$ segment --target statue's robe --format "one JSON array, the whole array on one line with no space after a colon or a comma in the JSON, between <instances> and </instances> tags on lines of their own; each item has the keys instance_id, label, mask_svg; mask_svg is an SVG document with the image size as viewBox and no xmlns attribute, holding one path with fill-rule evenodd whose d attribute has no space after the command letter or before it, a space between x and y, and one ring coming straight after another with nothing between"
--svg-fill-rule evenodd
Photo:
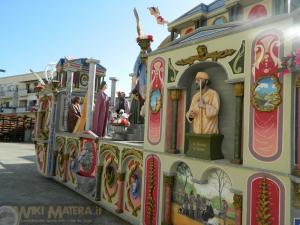
<instances>
[{"instance_id":1,"label":"statue's robe","mask_svg":"<svg viewBox=\"0 0 300 225\"><path fill-rule=\"evenodd\" d=\"M79 132L83 132L85 129L86 120L87 116L87 97L84 97L82 107L81 117L79 118L73 131L73 133Z\"/></svg>"},{"instance_id":2,"label":"statue's robe","mask_svg":"<svg viewBox=\"0 0 300 225\"><path fill-rule=\"evenodd\" d=\"M130 115L129 119L130 123L135 124L142 124L144 123L144 119L140 114L142 105L140 100L139 100L135 98L133 98L131 104L130 111Z\"/></svg>"},{"instance_id":3,"label":"statue's robe","mask_svg":"<svg viewBox=\"0 0 300 225\"><path fill-rule=\"evenodd\" d=\"M71 103L71 105L70 103L68 109L67 122L67 126L68 132L73 132L74 129L78 120L81 116L80 108L79 105L76 105Z\"/></svg>"},{"instance_id":4,"label":"statue's robe","mask_svg":"<svg viewBox=\"0 0 300 225\"><path fill-rule=\"evenodd\" d=\"M100 90L97 95L94 111L93 118L93 127L92 131L100 137L104 137L106 132L106 127L108 118L109 110L109 101L108 97L104 92Z\"/></svg>"},{"instance_id":5,"label":"statue's robe","mask_svg":"<svg viewBox=\"0 0 300 225\"><path fill-rule=\"evenodd\" d=\"M220 105L220 101L219 96L217 92L211 89L207 89L206 91L202 93L198 92L193 96L191 104L189 110L186 115L187 119L189 123L192 123L193 131L194 133L199 134L217 134L219 133L218 126L218 116ZM205 104L205 108L203 108L199 107L199 101L201 97L204 104ZM192 120L189 115L192 110L196 115Z\"/></svg>"}]
</instances>

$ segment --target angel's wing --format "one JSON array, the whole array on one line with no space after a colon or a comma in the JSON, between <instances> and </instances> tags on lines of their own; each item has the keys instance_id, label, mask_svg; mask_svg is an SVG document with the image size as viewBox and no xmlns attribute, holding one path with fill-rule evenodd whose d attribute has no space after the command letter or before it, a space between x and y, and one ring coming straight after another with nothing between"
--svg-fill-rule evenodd
<instances>
[{"instance_id":1,"label":"angel's wing","mask_svg":"<svg viewBox=\"0 0 300 225\"><path fill-rule=\"evenodd\" d=\"M31 69L30 68L30 72L33 73L42 85L45 85L44 81L42 79L38 74Z\"/></svg>"},{"instance_id":2,"label":"angel's wing","mask_svg":"<svg viewBox=\"0 0 300 225\"><path fill-rule=\"evenodd\" d=\"M135 18L136 18L137 28L138 37L140 37L142 33L142 31L140 23L140 19L137 11L135 7L133 10Z\"/></svg>"}]
</instances>

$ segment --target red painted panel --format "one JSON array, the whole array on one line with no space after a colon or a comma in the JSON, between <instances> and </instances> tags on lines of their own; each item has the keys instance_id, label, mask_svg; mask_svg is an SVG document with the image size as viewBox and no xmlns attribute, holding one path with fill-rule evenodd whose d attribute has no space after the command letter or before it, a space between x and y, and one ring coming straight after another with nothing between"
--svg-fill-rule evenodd
<instances>
[{"instance_id":1,"label":"red painted panel","mask_svg":"<svg viewBox=\"0 0 300 225\"><path fill-rule=\"evenodd\" d=\"M250 113L249 148L254 157L260 160L267 161L273 161L279 158L281 152L281 148L282 110L282 104L278 108L271 112L264 112L256 110L251 104L250 109ZM279 63L281 40L277 32L270 32L255 39L253 45L253 51L251 85L253 86L254 82L261 78L261 77L274 75L279 78L278 67Z\"/></svg>"},{"instance_id":2,"label":"red painted panel","mask_svg":"<svg viewBox=\"0 0 300 225\"><path fill-rule=\"evenodd\" d=\"M165 62L163 58L158 57L152 61L151 66L150 90L149 99L153 90L159 90L161 97L160 102L157 104L160 104L160 110L157 112L152 112L150 109L150 105L149 103L148 128L148 140L151 144L155 145L159 143L161 139L162 111L163 91L164 85L163 87L164 82L165 70ZM151 101L150 99L149 102Z\"/></svg>"},{"instance_id":3,"label":"red painted panel","mask_svg":"<svg viewBox=\"0 0 300 225\"><path fill-rule=\"evenodd\" d=\"M250 11L248 15L248 18L251 19L255 19L267 16L267 11L265 7L266 6L264 6L260 4L256 5L250 10Z\"/></svg>"},{"instance_id":4,"label":"red painted panel","mask_svg":"<svg viewBox=\"0 0 300 225\"><path fill-rule=\"evenodd\" d=\"M267 218L265 222L269 222L269 224L276 225L280 225L284 224L284 213L285 209L284 205L285 199L284 187L280 181L276 178L268 174L260 173L262 174L256 174L250 177L248 181L248 209L248 213L247 224L258 225L258 219L263 217L258 214L265 209L265 214L270 214L269 218ZM266 185L264 191L264 195L261 187L264 181L265 178Z\"/></svg>"},{"instance_id":5,"label":"red painted panel","mask_svg":"<svg viewBox=\"0 0 300 225\"><path fill-rule=\"evenodd\" d=\"M157 225L158 223L159 209L159 192L160 170L160 161L158 157L154 155L148 155L145 161L145 168L144 172L145 176L144 181L145 182L144 189L144 224L147 225Z\"/></svg>"}]
</instances>

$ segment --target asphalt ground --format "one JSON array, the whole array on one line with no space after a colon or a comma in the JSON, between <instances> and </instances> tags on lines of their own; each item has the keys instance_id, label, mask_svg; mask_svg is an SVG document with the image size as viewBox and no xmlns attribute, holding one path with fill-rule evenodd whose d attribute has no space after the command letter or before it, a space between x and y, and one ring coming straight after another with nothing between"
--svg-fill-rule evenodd
<instances>
[{"instance_id":1,"label":"asphalt ground","mask_svg":"<svg viewBox=\"0 0 300 225\"><path fill-rule=\"evenodd\" d=\"M0 225L11 225L15 224L28 225L71 225L75 224L86 225L127 225L127 223L113 214L103 209L66 187L51 179L43 177L37 172L35 152L33 144L14 143L0 143Z\"/></svg>"}]
</instances>

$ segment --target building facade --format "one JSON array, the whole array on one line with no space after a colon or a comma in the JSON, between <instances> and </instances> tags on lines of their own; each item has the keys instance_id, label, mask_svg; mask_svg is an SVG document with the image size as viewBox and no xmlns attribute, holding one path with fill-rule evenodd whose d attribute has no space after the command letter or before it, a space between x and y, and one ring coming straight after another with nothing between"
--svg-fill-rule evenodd
<instances>
[{"instance_id":1,"label":"building facade","mask_svg":"<svg viewBox=\"0 0 300 225\"><path fill-rule=\"evenodd\" d=\"M36 95L35 87L38 82L37 78L31 73L17 75L5 77L0 78L0 113L3 114L25 115L30 117L34 117L34 112L36 111L36 107L38 103L38 99ZM37 72L38 75L43 78L44 76L44 72Z\"/></svg>"}]
</instances>

